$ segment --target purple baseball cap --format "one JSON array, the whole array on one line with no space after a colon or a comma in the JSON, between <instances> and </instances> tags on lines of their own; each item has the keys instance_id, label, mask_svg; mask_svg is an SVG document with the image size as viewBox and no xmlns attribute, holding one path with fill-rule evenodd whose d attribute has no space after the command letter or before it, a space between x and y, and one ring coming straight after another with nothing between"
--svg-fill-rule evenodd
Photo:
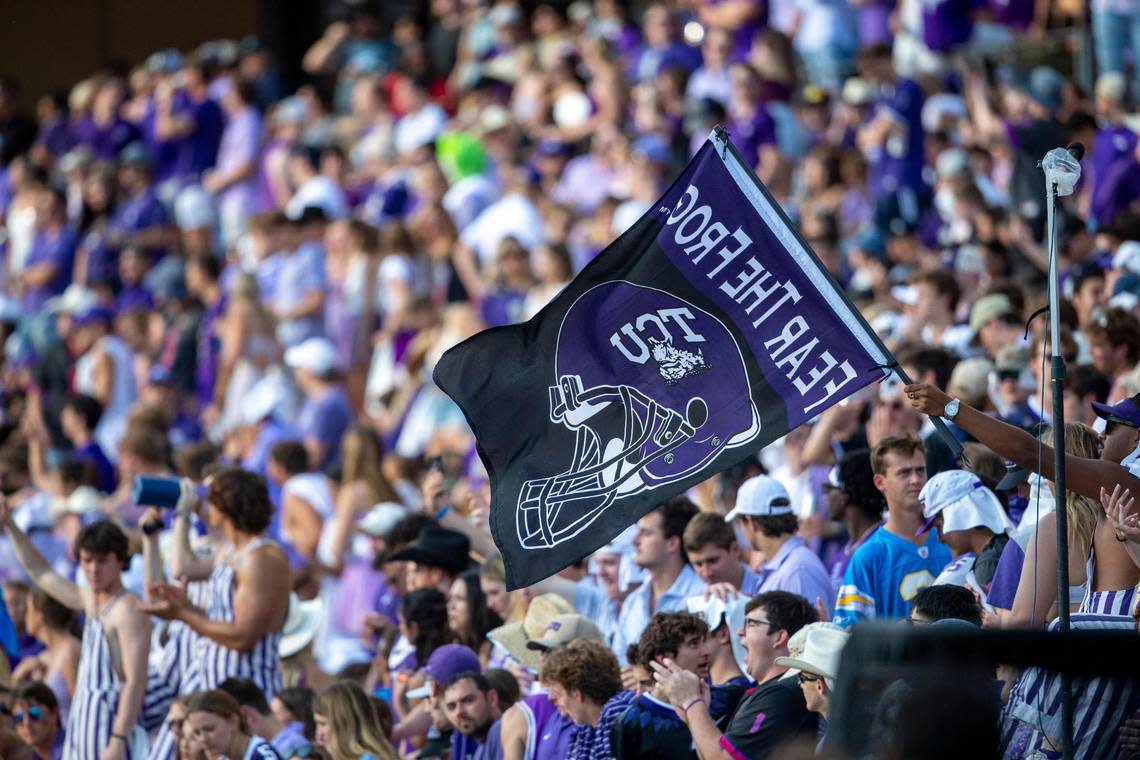
<instances>
[{"instance_id":1,"label":"purple baseball cap","mask_svg":"<svg viewBox=\"0 0 1140 760\"><path fill-rule=\"evenodd\" d=\"M114 314L109 308L99 305L88 308L77 314L73 315L71 325L74 328L98 323L111 324L114 320Z\"/></svg>"},{"instance_id":2,"label":"purple baseball cap","mask_svg":"<svg viewBox=\"0 0 1140 760\"><path fill-rule=\"evenodd\" d=\"M457 644L448 644L438 648L430 655L425 670L428 677L432 683L441 687L457 675L469 672L482 672L481 663L476 653L468 647ZM427 684L419 689L409 691L406 696L411 699L417 699L427 697L431 692L431 685Z\"/></svg>"},{"instance_id":3,"label":"purple baseball cap","mask_svg":"<svg viewBox=\"0 0 1140 760\"><path fill-rule=\"evenodd\" d=\"M1136 395L1111 405L1092 401L1091 406L1096 414L1107 422L1121 424L1134 428L1140 429L1140 405Z\"/></svg>"}]
</instances>

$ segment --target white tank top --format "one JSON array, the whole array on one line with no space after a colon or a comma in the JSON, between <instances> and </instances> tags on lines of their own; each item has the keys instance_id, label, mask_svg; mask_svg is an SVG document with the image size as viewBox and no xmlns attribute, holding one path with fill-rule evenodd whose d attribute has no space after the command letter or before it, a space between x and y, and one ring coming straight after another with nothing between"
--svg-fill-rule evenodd
<instances>
[{"instance_id":1,"label":"white tank top","mask_svg":"<svg viewBox=\"0 0 1140 760\"><path fill-rule=\"evenodd\" d=\"M89 395L95 396L95 361L101 352L110 356L114 365L114 379L109 402L105 407L95 433L96 440L107 456L114 462L117 458L117 446L125 432L127 416L137 397L137 387L134 373L133 354L129 347L115 335L101 337L90 350L76 361L75 386L77 391Z\"/></svg>"}]
</instances>

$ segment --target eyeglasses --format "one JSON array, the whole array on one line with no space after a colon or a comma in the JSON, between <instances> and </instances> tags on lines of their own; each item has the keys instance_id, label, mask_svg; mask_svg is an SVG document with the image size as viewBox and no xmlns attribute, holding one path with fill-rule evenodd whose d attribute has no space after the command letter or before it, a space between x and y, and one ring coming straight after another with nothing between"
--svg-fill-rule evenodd
<instances>
[{"instance_id":1,"label":"eyeglasses","mask_svg":"<svg viewBox=\"0 0 1140 760\"><path fill-rule=\"evenodd\" d=\"M798 680L801 685L807 683L813 683L817 681L822 680L820 677L801 672L798 676Z\"/></svg>"},{"instance_id":2,"label":"eyeglasses","mask_svg":"<svg viewBox=\"0 0 1140 760\"><path fill-rule=\"evenodd\" d=\"M749 630L755 627L764 626L770 626L773 624L769 621L745 617L744 624L745 630Z\"/></svg>"},{"instance_id":3,"label":"eyeglasses","mask_svg":"<svg viewBox=\"0 0 1140 760\"><path fill-rule=\"evenodd\" d=\"M43 716L43 712L41 708L37 707L30 707L27 711L27 713L20 711L13 713L13 717L17 723L23 723L26 715L32 722L37 722L41 720Z\"/></svg>"}]
</instances>

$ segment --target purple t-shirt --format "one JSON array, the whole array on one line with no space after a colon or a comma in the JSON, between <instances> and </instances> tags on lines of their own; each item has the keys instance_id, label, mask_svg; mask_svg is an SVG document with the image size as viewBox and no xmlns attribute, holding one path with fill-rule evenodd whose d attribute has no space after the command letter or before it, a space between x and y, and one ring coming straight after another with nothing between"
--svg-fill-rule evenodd
<instances>
[{"instance_id":1,"label":"purple t-shirt","mask_svg":"<svg viewBox=\"0 0 1140 760\"><path fill-rule=\"evenodd\" d=\"M1036 0L988 0L988 6L993 18L994 22L1019 31L1025 31L1032 23L1035 11Z\"/></svg>"},{"instance_id":2,"label":"purple t-shirt","mask_svg":"<svg viewBox=\"0 0 1140 760\"><path fill-rule=\"evenodd\" d=\"M872 182L876 196L891 194L903 187L918 188L923 186L924 148L924 136L921 121L921 113L925 97L921 87L914 80L900 79L893 88L884 91L884 97L878 104L879 111L887 111L903 128L904 134L900 145L889 143L873 167Z\"/></svg>"},{"instance_id":3,"label":"purple t-shirt","mask_svg":"<svg viewBox=\"0 0 1140 760\"><path fill-rule=\"evenodd\" d=\"M759 161L759 150L761 146L774 144L776 140L775 123L766 106L761 103L750 117L742 119L734 119L729 122L728 129L731 137L744 159L751 167L755 167Z\"/></svg>"},{"instance_id":4,"label":"purple t-shirt","mask_svg":"<svg viewBox=\"0 0 1140 760\"><path fill-rule=\"evenodd\" d=\"M570 719L562 716L546 694L539 694L524 698L519 703L527 715L528 725L533 733L534 758L552 758L567 757L569 748L576 726Z\"/></svg>"},{"instance_id":5,"label":"purple t-shirt","mask_svg":"<svg viewBox=\"0 0 1140 760\"><path fill-rule=\"evenodd\" d=\"M140 128L144 138L154 157L155 180L160 181L176 176L182 168L182 158L186 143L189 142L189 138L179 138L164 140L158 137L156 129L156 108L152 97ZM173 95L172 116L176 118L186 115L191 111L192 107L185 92L180 90Z\"/></svg>"},{"instance_id":6,"label":"purple t-shirt","mask_svg":"<svg viewBox=\"0 0 1140 760\"><path fill-rule=\"evenodd\" d=\"M1003 550L987 593L987 602L994 607L1002 609L1012 609L1013 604L1019 584L1022 567L1025 559L1024 550L1013 540L1009 540Z\"/></svg>"},{"instance_id":7,"label":"purple t-shirt","mask_svg":"<svg viewBox=\"0 0 1140 760\"><path fill-rule=\"evenodd\" d=\"M1130 178L1136 163L1134 155L1138 137L1132 130L1120 125L1100 130L1094 140L1090 157L1093 188L1090 203L1090 214L1099 226L1109 225L1123 204L1127 204L1131 199L1122 200L1120 194L1127 195Z\"/></svg>"},{"instance_id":8,"label":"purple t-shirt","mask_svg":"<svg viewBox=\"0 0 1140 760\"><path fill-rule=\"evenodd\" d=\"M50 281L44 285L25 289L22 295L22 305L26 312L35 312L40 310L48 299L63 292L71 280L78 235L69 226L63 226L55 231L43 231L38 233L29 252L25 267L29 268L45 264L54 264L55 271Z\"/></svg>"},{"instance_id":9,"label":"purple t-shirt","mask_svg":"<svg viewBox=\"0 0 1140 760\"><path fill-rule=\"evenodd\" d=\"M946 53L969 41L973 31L972 15L979 5L978 0L923 0L920 4L922 9L924 42L929 49L938 53Z\"/></svg>"},{"instance_id":10,"label":"purple t-shirt","mask_svg":"<svg viewBox=\"0 0 1140 760\"><path fill-rule=\"evenodd\" d=\"M83 237L79 247L86 253L87 261L87 279L90 284L99 285L109 285L117 280L117 257L118 251L109 244L107 225L102 223L91 226Z\"/></svg>"},{"instance_id":11,"label":"purple t-shirt","mask_svg":"<svg viewBox=\"0 0 1140 760\"><path fill-rule=\"evenodd\" d=\"M220 353L220 340L216 333L216 326L226 309L226 299L223 295L214 304L207 307L203 315L198 332L196 377L196 387L199 401L203 406L212 403Z\"/></svg>"},{"instance_id":12,"label":"purple t-shirt","mask_svg":"<svg viewBox=\"0 0 1140 760\"><path fill-rule=\"evenodd\" d=\"M77 460L89 464L93 469L96 476L96 487L102 493L112 493L116 485L116 469L107 458L98 443L93 440L87 444L74 450L73 457Z\"/></svg>"},{"instance_id":13,"label":"purple t-shirt","mask_svg":"<svg viewBox=\"0 0 1140 760\"><path fill-rule=\"evenodd\" d=\"M122 119L117 119L109 124L103 125L99 124L89 115L74 125L73 134L75 143L88 146L98 159L117 159L121 151L130 143L140 138L139 130L132 124Z\"/></svg>"},{"instance_id":14,"label":"purple t-shirt","mask_svg":"<svg viewBox=\"0 0 1140 760\"><path fill-rule=\"evenodd\" d=\"M133 197L126 199L117 209L113 218L113 226L119 232L128 235L166 224L168 220L168 215L164 207L152 191L148 189Z\"/></svg>"},{"instance_id":15,"label":"purple t-shirt","mask_svg":"<svg viewBox=\"0 0 1140 760\"><path fill-rule=\"evenodd\" d=\"M322 469L338 455L341 439L352 423L354 414L348 395L343 387L337 386L328 390L319 397L306 399L298 418L298 427L304 439L317 439L325 446L326 452L324 459L317 464L317 469Z\"/></svg>"},{"instance_id":16,"label":"purple t-shirt","mask_svg":"<svg viewBox=\"0 0 1140 760\"><path fill-rule=\"evenodd\" d=\"M387 584L381 571L374 569L370 561L357 561L346 566L340 577L340 581L332 609L333 628L340 633L359 634L363 632L362 621L365 613L376 611L395 625L398 621L398 612L401 600L400 595Z\"/></svg>"},{"instance_id":17,"label":"purple t-shirt","mask_svg":"<svg viewBox=\"0 0 1140 760\"><path fill-rule=\"evenodd\" d=\"M213 167L217 158L225 124L225 118L221 109L215 101L207 97L197 102L191 102L188 109L195 122L194 130L188 137L183 148L183 164L180 168L181 172L197 176L207 169Z\"/></svg>"},{"instance_id":18,"label":"purple t-shirt","mask_svg":"<svg viewBox=\"0 0 1140 760\"><path fill-rule=\"evenodd\" d=\"M504 289L495 291L487 296L482 303L482 310L485 323L488 327L503 326L523 322L523 308L526 294Z\"/></svg>"},{"instance_id":19,"label":"purple t-shirt","mask_svg":"<svg viewBox=\"0 0 1140 760\"><path fill-rule=\"evenodd\" d=\"M760 10L753 18L737 26L732 32L733 42L732 61L738 62L746 59L751 49L754 37L758 31L767 25L769 12L768 5L768 0L754 0L754 5ZM703 4L710 7L714 7L730 0L704 0Z\"/></svg>"}]
</instances>

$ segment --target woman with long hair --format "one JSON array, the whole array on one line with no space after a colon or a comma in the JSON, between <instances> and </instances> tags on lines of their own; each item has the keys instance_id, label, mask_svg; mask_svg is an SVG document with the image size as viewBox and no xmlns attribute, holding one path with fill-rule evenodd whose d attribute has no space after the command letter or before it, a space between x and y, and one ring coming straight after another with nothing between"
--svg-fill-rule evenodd
<instances>
[{"instance_id":1,"label":"woman with long hair","mask_svg":"<svg viewBox=\"0 0 1140 760\"><path fill-rule=\"evenodd\" d=\"M28 633L46 646L38 655L26 658L19 663L12 674L15 682L26 680L42 681L49 687L55 696L61 716L65 722L75 687L81 650L81 642L75 634L75 617L72 611L38 588L33 588L29 594L25 614L25 626Z\"/></svg>"},{"instance_id":2,"label":"woman with long hair","mask_svg":"<svg viewBox=\"0 0 1140 760\"><path fill-rule=\"evenodd\" d=\"M464 572L453 583L448 596L447 607L448 625L457 643L463 644L479 654L481 662L486 666L492 650L492 643L485 637L489 631L503 624L503 619L493 611L489 609L481 587L480 571L476 569Z\"/></svg>"},{"instance_id":3,"label":"woman with long hair","mask_svg":"<svg viewBox=\"0 0 1140 760\"><path fill-rule=\"evenodd\" d=\"M189 741L195 752L209 760L216 760L220 758L267 759L278 757L269 742L253 734L241 710L239 703L229 694L219 689L191 694L186 699L186 717L182 729L183 735L189 734Z\"/></svg>"},{"instance_id":4,"label":"woman with long hair","mask_svg":"<svg viewBox=\"0 0 1140 760\"><path fill-rule=\"evenodd\" d=\"M329 687L316 696L313 705L316 743L330 752L334 760L396 760L397 756L392 744L380 731L381 720L372 701L359 686L350 682L340 682Z\"/></svg>"},{"instance_id":5,"label":"woman with long hair","mask_svg":"<svg viewBox=\"0 0 1140 760\"><path fill-rule=\"evenodd\" d=\"M251 388L280 360L280 349L275 337L275 321L264 304L259 283L254 274L242 273L235 278L225 312L218 330L221 348L220 362L214 392L213 408L207 416L207 424L213 424L220 415L221 430L228 430L236 426L240 418L242 404Z\"/></svg>"},{"instance_id":6,"label":"woman with long hair","mask_svg":"<svg viewBox=\"0 0 1140 760\"><path fill-rule=\"evenodd\" d=\"M392 691L392 703L399 715L404 717L410 709L404 694L414 673L425 666L431 653L440 646L452 642L453 636L448 624L447 597L436 589L421 589L407 593L403 598L398 615L399 635L391 646L382 646L374 659L365 683L365 688L371 692L377 687L390 687Z\"/></svg>"},{"instance_id":7,"label":"woman with long hair","mask_svg":"<svg viewBox=\"0 0 1140 760\"><path fill-rule=\"evenodd\" d=\"M1105 518L1104 507L1096 500L1073 491L1067 491L1067 502L1070 590L1071 611L1095 609L1100 599L1110 594L1119 597L1131 595L1132 585L1122 589L1095 591L1094 578L1099 574L1138 575L1126 552L1094 551L1094 540L1099 523L1112 524ZM1046 624L1057 614L1056 553L1056 512L1050 512L1037 522L1036 535L1028 540L1018 589L1011 612L1003 618L1003 626L1036 625ZM1065 425L1066 454L1087 459L1100 459L1102 447L1099 437L1089 426L1073 422ZM1051 429L1043 438L1046 445L1052 446L1053 434ZM1031 502L1027 509L1027 517L1036 507Z\"/></svg>"},{"instance_id":8,"label":"woman with long hair","mask_svg":"<svg viewBox=\"0 0 1140 760\"><path fill-rule=\"evenodd\" d=\"M335 522L319 550L319 558L331 572L338 574L343 568L345 556L350 547L352 531L357 519L377 504L383 502L401 502L398 494L383 473L384 453L378 434L370 426L358 424L348 430L342 438L340 483L335 496Z\"/></svg>"}]
</instances>

